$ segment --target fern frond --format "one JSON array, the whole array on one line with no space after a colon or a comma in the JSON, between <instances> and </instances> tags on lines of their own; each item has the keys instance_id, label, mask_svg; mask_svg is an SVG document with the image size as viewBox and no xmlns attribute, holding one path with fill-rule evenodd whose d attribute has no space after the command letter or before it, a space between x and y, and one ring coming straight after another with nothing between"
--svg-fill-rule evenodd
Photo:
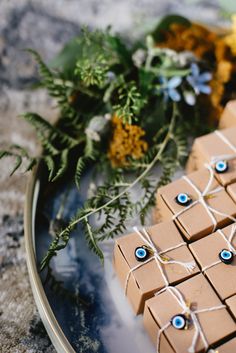
<instances>
[{"instance_id":1,"label":"fern frond","mask_svg":"<svg viewBox=\"0 0 236 353\"><path fill-rule=\"evenodd\" d=\"M28 161L28 165L26 166L25 171L26 172L32 169L32 168L36 163L37 159L33 157L30 157L26 149L25 148L15 144L11 146L10 146L8 150L0 150L0 160L4 158L5 157L12 157L15 161L15 163L10 174L11 177L21 166L24 160Z\"/></svg>"},{"instance_id":2,"label":"fern frond","mask_svg":"<svg viewBox=\"0 0 236 353\"><path fill-rule=\"evenodd\" d=\"M44 62L39 54L35 51L31 49L26 49L32 55L39 66L39 71L42 78L41 84L46 88L47 88L48 92L52 97L56 98L59 106L60 106L61 110L63 116L71 119L75 119L77 115L76 110L72 106L70 102L70 98L73 94L76 89L73 82L66 80L62 79L58 73L52 71Z\"/></svg>"},{"instance_id":3,"label":"fern frond","mask_svg":"<svg viewBox=\"0 0 236 353\"><path fill-rule=\"evenodd\" d=\"M85 167L85 158L83 157L79 157L78 161L77 162L75 174L75 182L78 189L79 191L80 187L80 180Z\"/></svg>"},{"instance_id":4,"label":"fern frond","mask_svg":"<svg viewBox=\"0 0 236 353\"><path fill-rule=\"evenodd\" d=\"M95 236L91 226L89 222L87 217L86 216L83 220L84 227L85 233L86 238L90 249L100 258L103 263L104 259L104 256L102 251L98 245L97 241L95 238Z\"/></svg>"},{"instance_id":5,"label":"fern frond","mask_svg":"<svg viewBox=\"0 0 236 353\"><path fill-rule=\"evenodd\" d=\"M35 113L29 112L22 114L19 116L21 117L31 124L35 129L41 141L45 142L45 146L46 148L46 143L50 144L52 147L52 143L56 140L60 141L61 144L65 144L68 147L74 147L78 142L73 138L66 133L61 131L57 128L56 127L51 125L47 120L43 118L39 115ZM57 152L56 148L54 152Z\"/></svg>"},{"instance_id":6,"label":"fern frond","mask_svg":"<svg viewBox=\"0 0 236 353\"><path fill-rule=\"evenodd\" d=\"M51 155L47 155L43 157L43 159L45 162L47 166L49 173L48 180L51 181L53 180L55 173L55 163L53 157Z\"/></svg>"},{"instance_id":7,"label":"fern frond","mask_svg":"<svg viewBox=\"0 0 236 353\"><path fill-rule=\"evenodd\" d=\"M53 182L60 178L63 174L64 175L68 167L69 161L69 156L68 158L69 153L69 149L66 149L61 152L59 166L56 172L54 177L53 177L51 181Z\"/></svg>"}]
</instances>

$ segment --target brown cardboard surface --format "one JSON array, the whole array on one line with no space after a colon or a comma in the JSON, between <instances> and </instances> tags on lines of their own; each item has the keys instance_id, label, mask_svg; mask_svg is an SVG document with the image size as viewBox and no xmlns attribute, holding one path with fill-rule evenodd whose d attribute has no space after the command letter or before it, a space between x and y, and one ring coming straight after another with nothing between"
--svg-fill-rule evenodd
<instances>
[{"instance_id":1,"label":"brown cardboard surface","mask_svg":"<svg viewBox=\"0 0 236 353\"><path fill-rule=\"evenodd\" d=\"M195 139L189 159L189 161L187 164L187 172L189 173L193 171L203 167L205 163L210 163L212 157L228 154L230 155L234 154L233 150L213 132ZM224 186L228 185L236 181L236 159L228 161L229 168L227 172L219 174L220 173L214 173L219 182ZM235 126L221 131L228 140L236 147L236 124Z\"/></svg>"},{"instance_id":2,"label":"brown cardboard surface","mask_svg":"<svg viewBox=\"0 0 236 353\"><path fill-rule=\"evenodd\" d=\"M236 351L236 338L234 338L225 343L217 347L216 350L219 353L235 353Z\"/></svg>"},{"instance_id":3,"label":"brown cardboard surface","mask_svg":"<svg viewBox=\"0 0 236 353\"><path fill-rule=\"evenodd\" d=\"M211 233L213 228L212 221L204 206L199 203L187 210L177 218L175 220L177 225L188 240L193 241L201 238L206 235ZM159 189L157 195L157 203L158 213L162 220L167 220L172 218L174 214L178 213L180 211L185 207L180 205L176 202L175 198L179 193L184 192L189 194L193 200L199 199L197 193L187 181L181 178ZM206 200L208 204L219 211L232 216L236 216L236 206L224 189L219 192L214 194L214 196ZM200 191L204 190L209 180L209 171L205 168L203 168L196 172L189 174L188 177ZM232 222L229 219L223 216L215 214L215 219L216 217L218 227L222 227ZM214 179L210 190L217 188L219 184L216 179Z\"/></svg>"},{"instance_id":4,"label":"brown cardboard surface","mask_svg":"<svg viewBox=\"0 0 236 353\"><path fill-rule=\"evenodd\" d=\"M219 128L222 129L228 128L236 125L236 100L232 100L228 102L225 107L222 115L219 122ZM236 353L236 350L235 351Z\"/></svg>"},{"instance_id":5,"label":"brown cardboard surface","mask_svg":"<svg viewBox=\"0 0 236 353\"><path fill-rule=\"evenodd\" d=\"M234 183L232 184L226 187L228 188L226 189L228 193L234 201L236 204L236 183Z\"/></svg>"},{"instance_id":6,"label":"brown cardboard surface","mask_svg":"<svg viewBox=\"0 0 236 353\"><path fill-rule=\"evenodd\" d=\"M228 265L223 263L222 262L206 270L205 273L207 277L218 294L222 300L224 300L232 295L236 294L236 258L235 256L232 263ZM214 263L219 260L219 254L222 249L228 249L227 244L223 238L222 235L216 232L189 245L189 247L200 266L201 269ZM232 225L222 229L222 231L228 240L231 233ZM233 240L232 244L236 249L236 236Z\"/></svg>"},{"instance_id":7,"label":"brown cardboard surface","mask_svg":"<svg viewBox=\"0 0 236 353\"><path fill-rule=\"evenodd\" d=\"M236 321L236 295L235 295L233 296L232 297L227 299L226 302L226 304L229 309L229 310Z\"/></svg>"},{"instance_id":8,"label":"brown cardboard surface","mask_svg":"<svg viewBox=\"0 0 236 353\"><path fill-rule=\"evenodd\" d=\"M155 292L164 287L165 283L159 268L155 260L152 260L134 271L130 276L127 289L127 296L131 303L135 313L142 313L144 306L144 301L148 298L152 297ZM116 240L114 252L114 267L122 286L125 288L126 280L129 270L140 263L136 260L134 252L137 247L140 246L145 245L140 236L136 233L131 233ZM161 251L177 245L184 242L173 221L170 222L160 223L154 226L147 228L151 238L157 248ZM162 265L169 282L173 284L184 280L199 272L197 265L191 274L184 267L177 264L165 264L167 265ZM165 253L165 255L171 259L186 262L195 261L189 249L185 245Z\"/></svg>"},{"instance_id":9,"label":"brown cardboard surface","mask_svg":"<svg viewBox=\"0 0 236 353\"><path fill-rule=\"evenodd\" d=\"M175 298L167 290L159 295L146 301L144 313L144 323L147 330L155 345L156 345L158 330L170 321L173 316L182 312L182 309ZM191 302L197 310L209 308L221 305L221 302L213 290L208 282L202 274L198 274L176 286L187 301ZM228 312L226 308L214 311L208 312L198 314L199 323L210 346L211 345L216 344L226 337L234 333L236 329L235 323ZM192 341L195 330L192 326L187 330L178 330L171 326L170 325L162 334L168 341L173 350L174 353L187 353ZM196 349L196 353L202 352L204 348L202 340L198 339ZM164 353L166 352L161 350L160 353ZM149 323L150 319L153 323Z\"/></svg>"}]
</instances>

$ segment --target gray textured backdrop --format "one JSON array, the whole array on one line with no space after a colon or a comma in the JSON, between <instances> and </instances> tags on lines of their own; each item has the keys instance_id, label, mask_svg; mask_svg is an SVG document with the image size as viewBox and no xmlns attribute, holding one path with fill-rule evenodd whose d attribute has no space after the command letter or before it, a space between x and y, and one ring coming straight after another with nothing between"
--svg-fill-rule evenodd
<instances>
[{"instance_id":1,"label":"gray textured backdrop","mask_svg":"<svg viewBox=\"0 0 236 353\"><path fill-rule=\"evenodd\" d=\"M165 14L176 12L214 24L227 24L220 11L216 1L158 0L31 0L0 0L0 147L10 142L24 144L33 153L37 152L33 131L16 116L20 113L29 110L36 111L52 120L57 116L54 104L43 91L32 92L30 85L37 75L35 65L31 58L21 50L30 47L39 51L45 60L49 60L58 52L65 42L78 33L82 24L87 24L91 27L105 27L111 24L116 31L135 37L145 28L151 27L155 22L157 18ZM25 352L32 353L50 353L55 352L46 334L35 307L26 270L22 220L23 216L23 206L26 177L20 173L9 179L9 161L0 162L0 352L7 353Z\"/></svg>"}]
</instances>

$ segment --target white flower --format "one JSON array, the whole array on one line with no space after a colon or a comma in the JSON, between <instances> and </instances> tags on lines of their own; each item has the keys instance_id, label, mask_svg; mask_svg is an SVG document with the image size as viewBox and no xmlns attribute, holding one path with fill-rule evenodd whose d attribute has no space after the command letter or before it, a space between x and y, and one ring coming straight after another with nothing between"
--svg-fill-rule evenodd
<instances>
[{"instance_id":1,"label":"white flower","mask_svg":"<svg viewBox=\"0 0 236 353\"><path fill-rule=\"evenodd\" d=\"M136 50L132 56L132 60L133 60L135 66L139 68L140 67L141 67L144 62L146 58L146 51L142 49L137 49L139 50Z\"/></svg>"},{"instance_id":2,"label":"white flower","mask_svg":"<svg viewBox=\"0 0 236 353\"><path fill-rule=\"evenodd\" d=\"M85 133L89 139L94 141L99 142L101 140L100 136L97 132L92 130L93 129L87 128L85 129Z\"/></svg>"},{"instance_id":3,"label":"white flower","mask_svg":"<svg viewBox=\"0 0 236 353\"><path fill-rule=\"evenodd\" d=\"M110 114L106 114L105 116L96 116L91 119L86 129L85 128L85 133L89 139L99 142L101 139L100 135L104 130L108 122L108 119Z\"/></svg>"},{"instance_id":4,"label":"white flower","mask_svg":"<svg viewBox=\"0 0 236 353\"><path fill-rule=\"evenodd\" d=\"M196 58L193 53L192 53L188 51L184 51L182 52L177 54L176 63L177 63L181 66L179 67L183 67L185 66L191 62L193 62L197 59Z\"/></svg>"},{"instance_id":5,"label":"white flower","mask_svg":"<svg viewBox=\"0 0 236 353\"><path fill-rule=\"evenodd\" d=\"M87 193L87 197L90 198L95 196L97 188L96 184L93 182L92 181L89 185Z\"/></svg>"},{"instance_id":6,"label":"white flower","mask_svg":"<svg viewBox=\"0 0 236 353\"><path fill-rule=\"evenodd\" d=\"M110 121L112 117L113 116L109 113L106 113L104 116L104 118L108 121Z\"/></svg>"}]
</instances>

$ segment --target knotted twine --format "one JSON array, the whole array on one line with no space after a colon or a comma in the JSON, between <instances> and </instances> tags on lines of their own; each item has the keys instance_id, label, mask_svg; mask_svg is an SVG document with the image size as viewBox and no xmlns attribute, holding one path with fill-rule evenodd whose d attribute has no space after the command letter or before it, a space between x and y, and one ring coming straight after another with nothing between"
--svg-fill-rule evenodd
<instances>
[{"instance_id":1,"label":"knotted twine","mask_svg":"<svg viewBox=\"0 0 236 353\"><path fill-rule=\"evenodd\" d=\"M236 224L234 224L232 228L231 233L228 240L227 238L221 229L217 230L218 233L222 236L225 241L227 245L229 250L234 254L235 257L236 253L236 250L232 244L233 238L235 237L236 233ZM219 260L203 268L202 269L203 272L210 268L215 266L216 265L221 263L221 262L220 258Z\"/></svg>"},{"instance_id":2,"label":"knotted twine","mask_svg":"<svg viewBox=\"0 0 236 353\"><path fill-rule=\"evenodd\" d=\"M152 240L150 236L145 228L142 228L142 232L137 229L139 228L135 227L134 226L134 231L140 236L143 241L151 251L152 252L152 256L146 260L130 269L128 273L126 278L125 289L125 294L127 294L128 285L129 279L132 273L139 268L153 260L155 260L162 276L166 286L170 285L169 284L167 277L162 266L163 265L174 264L182 266L189 272L192 272L195 267L196 267L196 263L194 261L190 262L183 262L171 259L164 259L163 260L162 255L170 251L186 245L185 241L180 243L175 246L169 248L162 251L159 251Z\"/></svg>"},{"instance_id":3,"label":"knotted twine","mask_svg":"<svg viewBox=\"0 0 236 353\"><path fill-rule=\"evenodd\" d=\"M194 189L198 196L198 199L192 202L187 206L172 216L173 221L185 212L194 206L199 203L203 205L212 221L213 225L212 231L213 233L216 229L217 225L217 221L215 215L216 214L220 215L229 219L233 221L234 222L236 222L236 218L235 218L216 209L212 207L207 203L206 199L219 192L225 189L222 186L218 187L211 191L210 190L211 187L214 180L214 172L212 168L208 165L205 165L209 172L209 179L207 184L204 190L201 192L197 187L187 176L183 176L182 178Z\"/></svg>"},{"instance_id":4,"label":"knotted twine","mask_svg":"<svg viewBox=\"0 0 236 353\"><path fill-rule=\"evenodd\" d=\"M197 310L192 310L190 306L186 304L184 297L180 291L176 287L168 286L156 293L156 297L157 296L165 291L169 291L170 294L175 298L182 309L181 314L185 315L191 318L191 321L193 325L195 330L192 341L191 345L188 349L188 353L195 353L197 343L199 338L201 338L203 343L206 350L208 349L209 345L206 338L202 328L198 319L198 314L206 312L210 312L223 309L227 306L223 305L214 306L209 308ZM160 353L160 342L161 334L167 329L171 326L171 321L169 321L158 331L157 340L157 353Z\"/></svg>"}]
</instances>

